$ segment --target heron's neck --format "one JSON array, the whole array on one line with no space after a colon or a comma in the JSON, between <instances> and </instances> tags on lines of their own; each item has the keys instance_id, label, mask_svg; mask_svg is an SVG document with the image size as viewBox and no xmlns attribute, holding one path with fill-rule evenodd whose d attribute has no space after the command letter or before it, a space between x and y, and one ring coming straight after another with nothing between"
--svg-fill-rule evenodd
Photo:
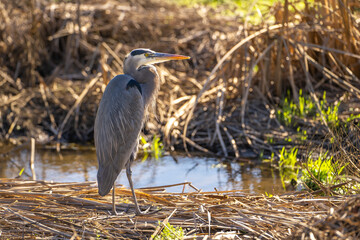
<instances>
[{"instance_id":1,"label":"heron's neck","mask_svg":"<svg viewBox=\"0 0 360 240\"><path fill-rule=\"evenodd\" d=\"M143 66L138 69L139 70L133 69L130 71L125 71L125 73L133 77L136 81L140 83L142 90L142 95L144 102L145 107L146 109L154 103L158 93L160 86L159 77L155 67L151 65L147 66Z\"/></svg>"}]
</instances>

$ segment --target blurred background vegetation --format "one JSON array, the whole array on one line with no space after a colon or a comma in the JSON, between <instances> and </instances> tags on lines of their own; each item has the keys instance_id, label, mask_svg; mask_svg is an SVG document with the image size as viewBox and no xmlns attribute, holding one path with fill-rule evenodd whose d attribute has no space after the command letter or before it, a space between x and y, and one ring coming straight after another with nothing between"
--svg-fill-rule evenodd
<instances>
[{"instance_id":1,"label":"blurred background vegetation","mask_svg":"<svg viewBox=\"0 0 360 240\"><path fill-rule=\"evenodd\" d=\"M134 48L144 47L159 51L177 53L192 56L190 61L171 63L159 66L161 74L161 89L157 102L157 107L147 123L143 134L144 150L152 139L157 140L150 148L159 153L163 148L169 150L201 151L213 155L233 159L244 157L258 159L284 159L296 153L295 164L291 156L288 163L278 167L297 165L306 169L306 174L314 179L314 190L321 188L321 177L327 185L330 178L316 175L310 168L320 168L311 156L325 156L333 162L335 174L346 174L359 177L360 120L360 31L360 6L357 0L335 1L326 0L318 1L265 0L253 1L213 1L209 0L187 1L161 1L91 0L57 1L45 0L19 1L4 0L0 5L0 140L18 145L26 143L33 136L40 144L56 144L59 148L73 142L92 146L94 118L104 87L111 78L122 73L122 61L125 55Z\"/></svg>"}]
</instances>

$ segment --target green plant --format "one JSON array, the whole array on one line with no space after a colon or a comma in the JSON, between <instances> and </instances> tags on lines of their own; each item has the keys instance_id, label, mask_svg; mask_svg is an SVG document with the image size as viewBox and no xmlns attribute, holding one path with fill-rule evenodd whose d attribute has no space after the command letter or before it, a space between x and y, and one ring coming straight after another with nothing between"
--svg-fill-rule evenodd
<instances>
[{"instance_id":1,"label":"green plant","mask_svg":"<svg viewBox=\"0 0 360 240\"><path fill-rule=\"evenodd\" d=\"M142 161L145 161L148 157L150 155L156 159L157 160L162 156L163 152L163 145L161 141L160 142L160 138L155 135L154 135L151 143L148 143L144 137L140 136L140 140L144 155Z\"/></svg>"},{"instance_id":2,"label":"green plant","mask_svg":"<svg viewBox=\"0 0 360 240\"><path fill-rule=\"evenodd\" d=\"M282 105L282 109L278 109L277 112L277 117L280 121L281 122L287 126L291 126L293 113L293 107L292 102L289 102L288 98L285 98L283 101Z\"/></svg>"},{"instance_id":3,"label":"green plant","mask_svg":"<svg viewBox=\"0 0 360 240\"><path fill-rule=\"evenodd\" d=\"M161 233L156 236L155 236L154 240L165 240L182 239L184 236L184 232L182 228L180 227L175 227L170 224L171 223L166 223L168 224L165 224L163 229ZM161 225L160 221L159 224L160 225Z\"/></svg>"},{"instance_id":4,"label":"green plant","mask_svg":"<svg viewBox=\"0 0 360 240\"><path fill-rule=\"evenodd\" d=\"M333 156L328 156L328 151L323 154L319 154L318 158L314 160L310 154L307 161L303 167L301 181L310 189L315 191L320 189L319 183L326 185L333 185L337 184L341 182L341 175L345 165L341 166L339 162L333 160Z\"/></svg>"},{"instance_id":5,"label":"green plant","mask_svg":"<svg viewBox=\"0 0 360 240\"><path fill-rule=\"evenodd\" d=\"M23 175L24 169L25 168L22 168L19 173L18 176L19 177L21 177L22 173Z\"/></svg>"},{"instance_id":6,"label":"green plant","mask_svg":"<svg viewBox=\"0 0 360 240\"><path fill-rule=\"evenodd\" d=\"M298 149L295 148L295 147L289 150L288 152L284 146L280 152L279 167L282 168L289 168L294 169L297 162L297 155Z\"/></svg>"},{"instance_id":7,"label":"green plant","mask_svg":"<svg viewBox=\"0 0 360 240\"><path fill-rule=\"evenodd\" d=\"M302 92L302 88L299 91L298 103L294 103L290 96L290 92L288 92L287 97L285 97L281 104L281 109L277 109L277 118L286 126L293 126L297 123L294 120L295 117L303 118L314 115L316 109L315 105L310 97L311 96L304 96Z\"/></svg>"},{"instance_id":8,"label":"green plant","mask_svg":"<svg viewBox=\"0 0 360 240\"><path fill-rule=\"evenodd\" d=\"M306 95L303 95L301 88L299 91L298 103L295 103L291 100L289 91L287 97L285 97L281 104L281 109L277 109L277 117L285 126L292 127L296 125L295 118L297 117L302 119L307 118L315 118L319 119L320 113L316 111L316 106L310 96ZM334 104L328 104L326 97L326 90L323 93L322 99L320 102L320 108L321 112L325 119L325 120L330 127L338 127L340 123L338 116L338 112L341 101ZM296 131L300 132L299 127Z\"/></svg>"},{"instance_id":9,"label":"green plant","mask_svg":"<svg viewBox=\"0 0 360 240\"><path fill-rule=\"evenodd\" d=\"M299 91L298 116L299 116L303 118L307 116L311 115L314 113L316 108L310 96L306 95L305 97L302 93L302 89L299 90Z\"/></svg>"},{"instance_id":10,"label":"green plant","mask_svg":"<svg viewBox=\"0 0 360 240\"><path fill-rule=\"evenodd\" d=\"M273 196L273 194L266 192L265 191L265 196L269 198L272 198Z\"/></svg>"},{"instance_id":11,"label":"green plant","mask_svg":"<svg viewBox=\"0 0 360 240\"><path fill-rule=\"evenodd\" d=\"M298 139L302 142L306 141L308 139L307 130L304 130L299 127L297 129L298 135Z\"/></svg>"},{"instance_id":12,"label":"green plant","mask_svg":"<svg viewBox=\"0 0 360 240\"><path fill-rule=\"evenodd\" d=\"M157 158L157 160L162 156L163 150L163 145L160 140L160 138L155 135L154 135L152 143L151 148L152 153L156 160Z\"/></svg>"},{"instance_id":13,"label":"green plant","mask_svg":"<svg viewBox=\"0 0 360 240\"><path fill-rule=\"evenodd\" d=\"M289 184L296 185L299 171L299 167L297 165L296 167L297 159L297 155L298 149L295 148L295 147L289 150L286 150L284 146L280 152L279 167L280 172L280 176L283 186L284 189L286 189L286 184Z\"/></svg>"},{"instance_id":14,"label":"green plant","mask_svg":"<svg viewBox=\"0 0 360 240\"><path fill-rule=\"evenodd\" d=\"M347 116L346 122L350 122L356 119L360 119L360 114L355 115L351 114L348 118Z\"/></svg>"},{"instance_id":15,"label":"green plant","mask_svg":"<svg viewBox=\"0 0 360 240\"><path fill-rule=\"evenodd\" d=\"M267 137L267 141L269 144L273 144L275 141L274 142L274 137Z\"/></svg>"},{"instance_id":16,"label":"green plant","mask_svg":"<svg viewBox=\"0 0 360 240\"><path fill-rule=\"evenodd\" d=\"M339 125L338 113L339 107L341 102L339 101L337 104L331 105L328 104L326 98L326 91L324 91L322 100L320 101L320 105L321 111L324 116L326 121L330 127L338 127ZM316 115L319 116L319 114Z\"/></svg>"},{"instance_id":17,"label":"green plant","mask_svg":"<svg viewBox=\"0 0 360 240\"><path fill-rule=\"evenodd\" d=\"M269 22L275 22L275 16L271 15L268 19L264 19L264 16L268 16L273 6L279 6L284 5L285 1L283 0L259 0L255 1L233 0L168 0L181 5L189 6L200 5L204 5L209 6L213 8L218 9L223 6L221 13L223 15L234 15L234 14L246 17L247 21L252 24L257 25L264 21ZM291 2L288 7L288 11L292 14L295 14L301 11L305 8L305 3L302 1L298 1L294 2ZM314 0L307 1L307 5L313 5Z\"/></svg>"}]
</instances>

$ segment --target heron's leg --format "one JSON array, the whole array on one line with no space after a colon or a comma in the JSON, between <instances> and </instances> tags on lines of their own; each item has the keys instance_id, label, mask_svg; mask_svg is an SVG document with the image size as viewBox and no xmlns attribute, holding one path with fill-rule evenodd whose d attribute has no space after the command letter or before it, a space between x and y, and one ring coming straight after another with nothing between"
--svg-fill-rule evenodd
<instances>
[{"instance_id":1,"label":"heron's leg","mask_svg":"<svg viewBox=\"0 0 360 240\"><path fill-rule=\"evenodd\" d=\"M118 214L116 210L115 197L115 189L116 185L114 181L113 187L112 198L112 205L113 211L115 215L119 215Z\"/></svg>"},{"instance_id":2,"label":"heron's leg","mask_svg":"<svg viewBox=\"0 0 360 240\"><path fill-rule=\"evenodd\" d=\"M133 155L132 155L129 162L127 163L126 167L126 171L127 177L129 182L133 197L135 205L136 216L137 215L141 215L143 214L140 209L138 205L137 200L134 189L131 175L132 175L131 167L131 163L133 159Z\"/></svg>"}]
</instances>

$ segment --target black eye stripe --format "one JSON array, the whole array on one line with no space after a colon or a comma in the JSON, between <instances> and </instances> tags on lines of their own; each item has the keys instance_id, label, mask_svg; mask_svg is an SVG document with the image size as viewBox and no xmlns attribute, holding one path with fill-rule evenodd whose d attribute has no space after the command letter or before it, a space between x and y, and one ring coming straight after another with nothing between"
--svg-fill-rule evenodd
<instances>
[{"instance_id":1,"label":"black eye stripe","mask_svg":"<svg viewBox=\"0 0 360 240\"><path fill-rule=\"evenodd\" d=\"M132 57L133 56L134 56L142 54L149 52L150 51L144 50L134 50L130 53Z\"/></svg>"}]
</instances>

